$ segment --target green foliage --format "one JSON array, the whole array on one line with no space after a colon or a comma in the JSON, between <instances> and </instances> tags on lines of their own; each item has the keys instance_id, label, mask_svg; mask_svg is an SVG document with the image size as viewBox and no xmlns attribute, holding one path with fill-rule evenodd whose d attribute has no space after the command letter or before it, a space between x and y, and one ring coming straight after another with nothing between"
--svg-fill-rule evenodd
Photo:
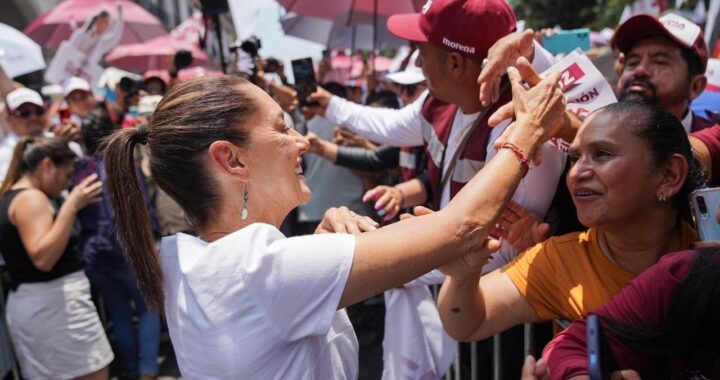
<instances>
[{"instance_id":1,"label":"green foliage","mask_svg":"<svg viewBox=\"0 0 720 380\"><path fill-rule=\"evenodd\" d=\"M552 28L559 24L563 29L572 29L586 27L598 31L606 27L616 28L625 6L631 4L634 0L510 0L511 5L515 11L518 19L526 20L526 27L535 29ZM692 11L700 0L685 0L681 9ZM676 0L667 0L670 7L674 6Z\"/></svg>"},{"instance_id":2,"label":"green foliage","mask_svg":"<svg viewBox=\"0 0 720 380\"><path fill-rule=\"evenodd\" d=\"M559 25L564 29L573 29L583 27L587 27L593 30L599 30L605 27L615 28L625 6L633 0L511 0L511 4L516 13L518 19L524 19L527 27L537 29Z\"/></svg>"}]
</instances>

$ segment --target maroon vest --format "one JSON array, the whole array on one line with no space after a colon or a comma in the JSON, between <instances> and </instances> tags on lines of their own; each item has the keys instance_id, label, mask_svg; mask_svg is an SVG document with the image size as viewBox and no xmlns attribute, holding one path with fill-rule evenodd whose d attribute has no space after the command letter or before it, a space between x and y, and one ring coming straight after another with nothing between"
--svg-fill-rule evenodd
<instances>
[{"instance_id":1,"label":"maroon vest","mask_svg":"<svg viewBox=\"0 0 720 380\"><path fill-rule=\"evenodd\" d=\"M427 167L434 195L433 208L438 209L442 191L441 187L443 174L442 170L445 160L452 160L452 156L446 156L445 151L455 115L459 107L453 104L448 104L429 95L421 109L423 136L427 159ZM450 180L450 198L452 199L469 180L484 166L487 153L486 149L491 128L487 125L487 120L497 108L511 100L511 91L507 90L502 93L499 101L492 105L488 111L483 113L482 119L476 121L477 125L471 133L453 168Z\"/></svg>"},{"instance_id":2,"label":"maroon vest","mask_svg":"<svg viewBox=\"0 0 720 380\"><path fill-rule=\"evenodd\" d=\"M424 168L419 165L419 160L422 153L423 146L418 146L414 147L401 147L399 155L399 167L403 182L406 182L418 176Z\"/></svg>"}]
</instances>

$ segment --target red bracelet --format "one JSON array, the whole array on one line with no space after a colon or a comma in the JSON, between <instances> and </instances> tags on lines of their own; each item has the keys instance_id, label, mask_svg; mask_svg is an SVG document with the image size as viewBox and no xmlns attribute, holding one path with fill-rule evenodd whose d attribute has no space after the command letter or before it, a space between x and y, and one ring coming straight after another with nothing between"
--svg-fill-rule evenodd
<instances>
[{"instance_id":1,"label":"red bracelet","mask_svg":"<svg viewBox=\"0 0 720 380\"><path fill-rule=\"evenodd\" d=\"M400 196L399 208L403 208L403 204L405 203L405 195L403 191L399 188L396 186L393 188L395 189L399 192Z\"/></svg>"},{"instance_id":2,"label":"red bracelet","mask_svg":"<svg viewBox=\"0 0 720 380\"><path fill-rule=\"evenodd\" d=\"M523 168L523 172L522 179L526 176L530 168L529 161L527 157L522 150L512 143L506 142L501 145L500 149L508 149L512 151L516 156L520 162L520 166Z\"/></svg>"}]
</instances>

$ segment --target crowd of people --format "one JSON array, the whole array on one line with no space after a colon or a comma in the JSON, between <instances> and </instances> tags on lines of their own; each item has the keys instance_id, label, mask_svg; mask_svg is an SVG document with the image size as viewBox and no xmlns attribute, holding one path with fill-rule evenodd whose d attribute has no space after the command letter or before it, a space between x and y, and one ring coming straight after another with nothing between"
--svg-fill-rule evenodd
<instances>
[{"instance_id":1,"label":"crowd of people","mask_svg":"<svg viewBox=\"0 0 720 380\"><path fill-rule=\"evenodd\" d=\"M0 157L0 242L7 293L6 322L23 379L108 379L110 363L118 356L122 379L156 379L161 331L166 324L182 376L191 379L352 379L360 377L359 344L352 324L361 323L362 305L385 293L386 326L414 326L385 332L383 379L440 379L455 355L479 357L481 377L492 373L490 336L502 333L505 378L585 379L597 371L589 361L588 316L599 316L602 373L623 378L720 378L720 329L713 326L720 317L720 262L717 242L698 242L690 199L692 191L720 184L720 125L691 110L690 103L706 90L709 54L701 27L677 15L635 15L617 27L612 40L617 100L581 117L570 109L562 74L551 69L558 59L545 50L534 31L517 32L515 14L504 0L433 0L418 14L393 15L386 24L390 33L408 41L412 51L397 72L380 75L370 68L359 82L339 83L326 56L318 67L319 88L303 100L285 76L283 61L253 56L249 71L240 70L237 55L226 75L209 75L191 68L189 51L179 52L170 71L147 71L141 80L122 78L100 97L86 78L68 77L59 96L50 99L0 73L0 92L5 102ZM541 323L536 354L539 360L523 357L522 323ZM479 351L455 350L455 341L479 343ZM98 298L112 324L106 330L96 305ZM106 16L97 16L95 28L108 28ZM427 286L440 286L435 299Z\"/></svg>"}]
</instances>

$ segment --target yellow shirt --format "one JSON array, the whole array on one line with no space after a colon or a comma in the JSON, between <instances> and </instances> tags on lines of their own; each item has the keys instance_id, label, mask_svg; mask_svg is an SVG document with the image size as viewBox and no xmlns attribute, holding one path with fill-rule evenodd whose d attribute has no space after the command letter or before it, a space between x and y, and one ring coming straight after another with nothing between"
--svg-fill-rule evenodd
<instances>
[{"instance_id":1,"label":"yellow shirt","mask_svg":"<svg viewBox=\"0 0 720 380\"><path fill-rule=\"evenodd\" d=\"M503 267L506 273L540 318L544 320L563 318L573 321L586 315L605 303L623 288L634 278L633 274L622 269L603 254L599 246L596 229L591 228L584 232L577 232L551 238L531 248ZM697 235L689 224L682 222L681 233L681 249L689 249L691 244L697 240Z\"/></svg>"}]
</instances>

